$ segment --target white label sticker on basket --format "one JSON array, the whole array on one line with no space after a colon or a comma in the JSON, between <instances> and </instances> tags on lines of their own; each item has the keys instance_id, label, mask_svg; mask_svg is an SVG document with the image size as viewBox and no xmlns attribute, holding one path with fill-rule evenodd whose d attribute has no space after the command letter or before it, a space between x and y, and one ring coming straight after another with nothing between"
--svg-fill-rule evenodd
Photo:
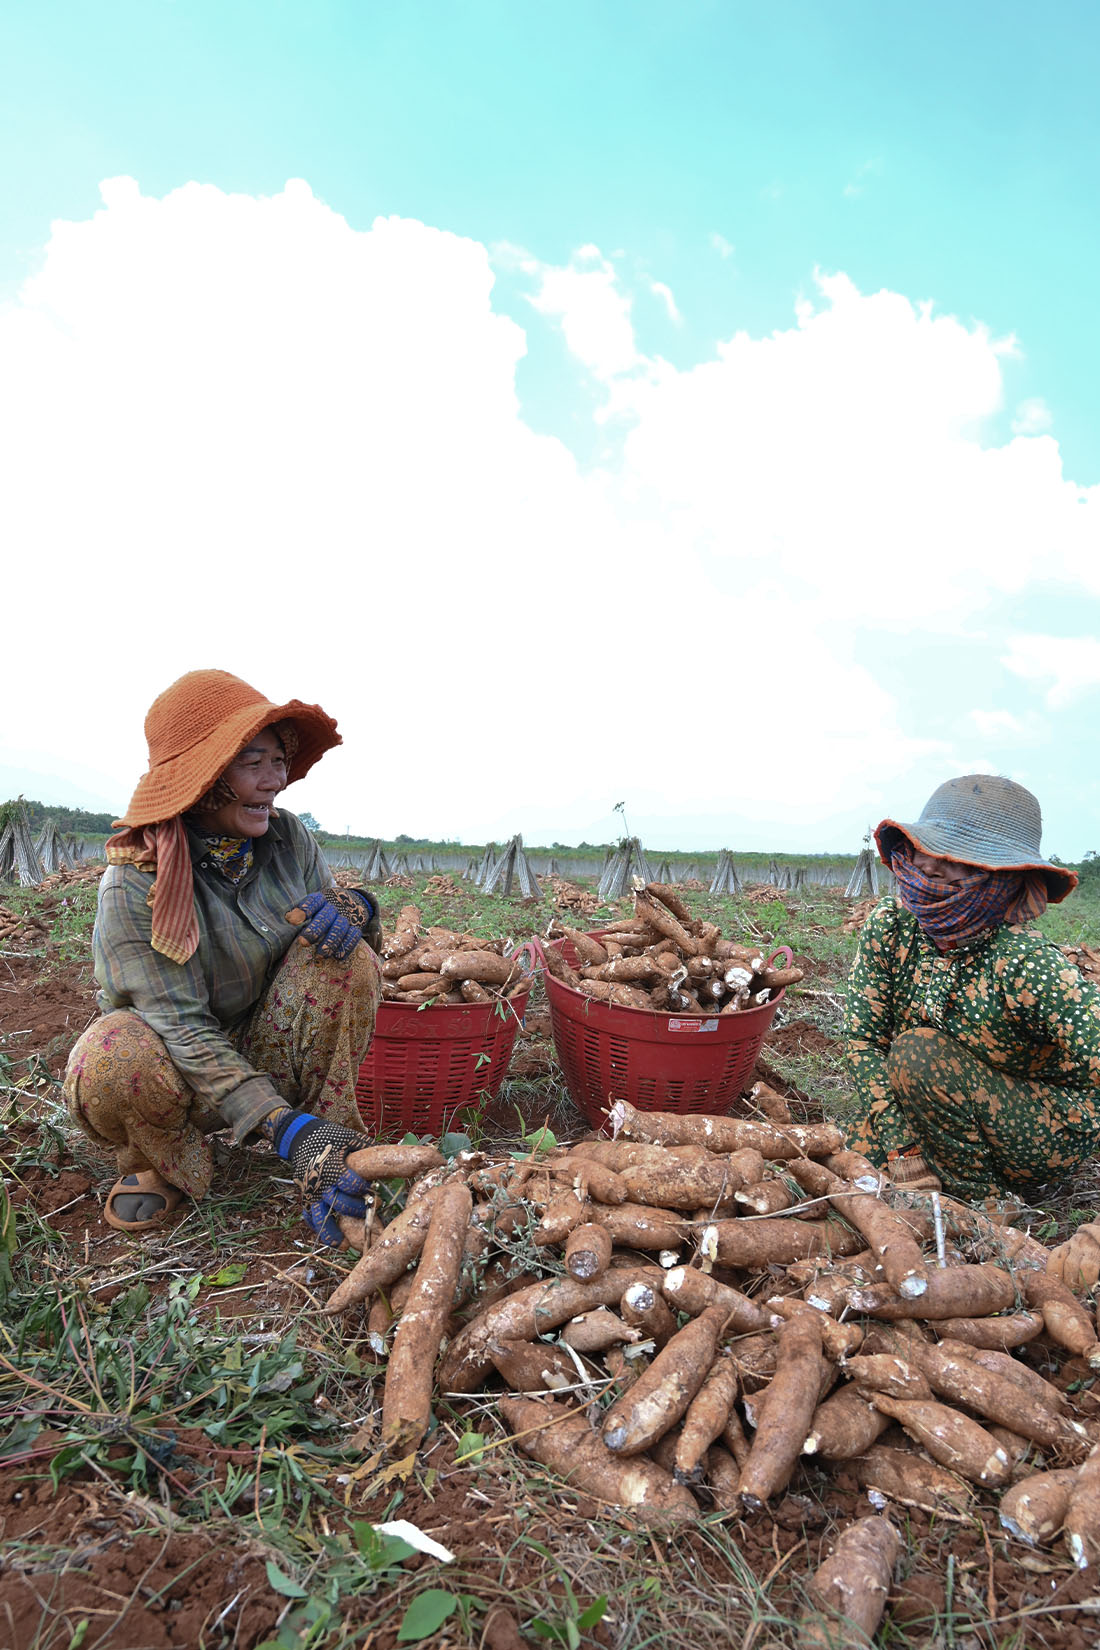
<instances>
[{"instance_id":1,"label":"white label sticker on basket","mask_svg":"<svg viewBox=\"0 0 1100 1650\"><path fill-rule=\"evenodd\" d=\"M703 1020L697 1018L669 1018L668 1023L669 1032L691 1033L712 1032L718 1029L719 1022L717 1018L712 1018Z\"/></svg>"}]
</instances>

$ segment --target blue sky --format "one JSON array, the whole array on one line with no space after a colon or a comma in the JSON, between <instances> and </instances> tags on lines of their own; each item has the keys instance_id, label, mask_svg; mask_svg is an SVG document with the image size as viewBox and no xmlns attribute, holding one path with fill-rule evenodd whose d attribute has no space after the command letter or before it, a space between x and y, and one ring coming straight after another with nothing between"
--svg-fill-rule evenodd
<instances>
[{"instance_id":1,"label":"blue sky","mask_svg":"<svg viewBox=\"0 0 1100 1650\"><path fill-rule=\"evenodd\" d=\"M454 541L474 576L484 553L497 606L467 618L493 655L561 648L582 667L581 632L631 632L633 596L683 595L693 650L812 656L818 684L851 708L862 745L837 721L826 737L851 783L828 797L785 776L744 796L730 777L729 717L700 711L692 783L670 790L611 746L605 781L558 729L547 736L555 802L536 764L519 758L514 806L453 781L451 826L413 772L401 778L409 816L364 802L346 778L302 801L371 829L610 835L610 803L626 791L654 841L841 847L870 808L904 812L960 761L1010 771L1041 794L1053 848L1068 857L1100 844L1094 783L1085 779L1100 669L1087 644L1096 634L1100 590L1086 573L1098 512L1094 494L1078 495L1079 529L1053 470L1083 489L1100 484L1100 342L1093 318L1098 261L1098 15L1092 5L678 4L193 4L9 4L0 16L0 295L12 316L129 350L119 319L91 302L95 270L145 267L136 243L154 217L101 207L100 182L130 176L146 201L175 202L155 219L171 240L185 184L210 185L230 202L281 197L288 179L301 179L330 212L294 210L295 228L339 259L359 256L328 221L337 214L362 248L378 219L401 219L475 243L492 277L483 296L462 246L427 236L406 247L410 313L397 328L419 373L422 346L460 402L462 373L480 398L484 370L502 374L478 451L496 439L513 386L524 448L580 489L575 506L598 547L558 571L578 584L576 606L539 597L555 574L553 542L525 558L521 500L486 552L471 494ZM851 407L853 460L846 493L816 473L813 432L788 435L781 406L762 418L785 468L734 532L719 441L704 474L691 458L665 464L682 419L742 418L706 376L730 338L789 340L788 392L829 424L830 383L845 403L848 358L889 360L909 322L870 303L879 291L959 322L938 351L900 343L897 423L887 451L874 451L874 423ZM321 557L340 585L370 605L373 575L342 538L385 555L365 476L345 493L321 459L302 485L325 494L331 535ZM38 556L137 554L169 526L147 500L109 530L94 510L82 548L61 516L32 530ZM307 340L327 255L319 251L301 282L258 261L257 284ZM4 771L64 775L63 718L10 732ZM837 310L814 276L843 274L854 291L841 348L817 350L795 305ZM224 519L258 479L186 452L190 489ZM228 220L253 218L211 204L186 230L203 236L203 270L250 255ZM267 682L264 651L223 612L207 632L221 663ZM163 652L138 670L111 745L140 760L140 722ZM169 328L188 291L158 264L132 303ZM796 776L815 700L788 687L776 705ZM781 531L802 536L769 580L770 504L806 493L807 505ZM384 523L406 566L438 544L433 518L410 530L394 501ZM420 587L425 637L450 615L454 558ZM200 279L205 335L237 337L240 315ZM447 427L410 422L426 476L450 450ZM95 666L79 637L58 668L58 696ZM980 453L1009 453L1016 428L1011 485L981 480ZM612 529L593 526L611 491L619 559L595 565ZM79 752L113 799L125 769ZM141 385L171 420L172 380L165 372ZM50 237L58 219L86 229L76 250ZM23 284L52 262L60 272L43 298ZM87 598L112 623L109 587L98 581ZM924 398L944 427L924 450ZM431 717L431 694L417 683L410 713ZM347 697L347 678L318 675L329 696ZM544 484L532 474L524 496L536 513ZM343 287L347 328L357 330L354 292ZM210 359L235 396L225 349ZM368 500L354 527L339 500ZM868 395L890 397L891 385L864 375ZM1021 523L1010 551L1002 545L1006 519ZM1072 680L1065 673L1061 642L1074 644ZM846 619L848 582L865 592ZM217 556L241 545L214 532Z\"/></svg>"}]
</instances>

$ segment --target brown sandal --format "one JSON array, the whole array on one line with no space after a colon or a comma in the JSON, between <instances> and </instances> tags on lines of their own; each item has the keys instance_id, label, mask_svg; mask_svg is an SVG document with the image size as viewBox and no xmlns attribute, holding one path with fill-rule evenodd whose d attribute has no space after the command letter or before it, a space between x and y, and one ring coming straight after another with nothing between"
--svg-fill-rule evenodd
<instances>
[{"instance_id":1,"label":"brown sandal","mask_svg":"<svg viewBox=\"0 0 1100 1650\"><path fill-rule=\"evenodd\" d=\"M133 1234L140 1234L154 1229L163 1224L184 1198L184 1193L169 1183L153 1168L121 1176L108 1193L104 1206L103 1217L106 1223L114 1229ZM115 1213L113 1206L116 1196L135 1196L144 1193L162 1197L165 1206L153 1215L143 1220L127 1221Z\"/></svg>"}]
</instances>

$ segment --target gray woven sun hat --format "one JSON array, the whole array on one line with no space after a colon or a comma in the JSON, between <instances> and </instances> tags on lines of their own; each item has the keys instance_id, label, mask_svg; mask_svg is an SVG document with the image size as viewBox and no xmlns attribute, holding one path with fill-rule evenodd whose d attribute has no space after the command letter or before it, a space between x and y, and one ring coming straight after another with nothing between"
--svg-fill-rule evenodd
<instances>
[{"instance_id":1,"label":"gray woven sun hat","mask_svg":"<svg viewBox=\"0 0 1100 1650\"><path fill-rule=\"evenodd\" d=\"M952 779L937 787L914 824L884 819L874 833L882 860L888 864L902 837L929 855L989 870L1038 871L1043 875L1051 904L1063 901L1077 884L1077 874L1042 857L1040 849L1042 819L1038 801L1027 789L1003 777L977 774Z\"/></svg>"}]
</instances>

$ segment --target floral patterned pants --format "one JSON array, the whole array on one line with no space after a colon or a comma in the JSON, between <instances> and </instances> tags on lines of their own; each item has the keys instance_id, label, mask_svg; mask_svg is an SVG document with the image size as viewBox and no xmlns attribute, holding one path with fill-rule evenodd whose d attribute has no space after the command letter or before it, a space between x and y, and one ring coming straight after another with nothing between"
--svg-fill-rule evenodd
<instances>
[{"instance_id":1,"label":"floral patterned pants","mask_svg":"<svg viewBox=\"0 0 1100 1650\"><path fill-rule=\"evenodd\" d=\"M117 1011L104 1016L87 1028L70 1053L63 1089L71 1116L96 1145L115 1150L119 1177L153 1167L170 1183L197 1199L209 1189L215 1164L209 1135L227 1126L217 1110L189 1089L160 1038L135 1011ZM356 1130L363 1130L353 1094L359 1067L372 1039L380 993L380 973L374 956L362 943L346 962L316 959L312 950L292 944L272 982L244 1022L227 1038L257 1072L266 1074L282 1099Z\"/></svg>"},{"instance_id":2,"label":"floral patterned pants","mask_svg":"<svg viewBox=\"0 0 1100 1650\"><path fill-rule=\"evenodd\" d=\"M926 1162L940 1174L945 1190L965 1200L977 1202L1033 1192L1045 1182L1060 1180L1095 1153L1100 1127L1096 1101L1092 1094L997 1072L949 1036L932 1028L916 1028L898 1036L891 1046L885 1066L891 1097L876 1102L851 1145L881 1166L889 1153L918 1143Z\"/></svg>"}]
</instances>

